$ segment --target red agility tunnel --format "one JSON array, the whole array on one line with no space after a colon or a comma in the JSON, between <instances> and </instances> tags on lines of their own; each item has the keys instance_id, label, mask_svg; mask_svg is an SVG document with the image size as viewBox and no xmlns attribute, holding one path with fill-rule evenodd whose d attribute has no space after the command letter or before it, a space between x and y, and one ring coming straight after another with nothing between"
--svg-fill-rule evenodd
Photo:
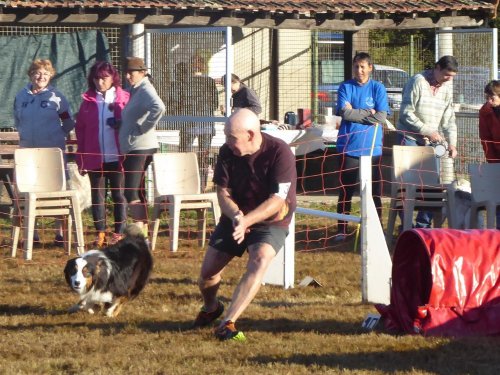
<instances>
[{"instance_id":1,"label":"red agility tunnel","mask_svg":"<svg viewBox=\"0 0 500 375\"><path fill-rule=\"evenodd\" d=\"M500 231L493 230L415 229L403 232L397 242L393 258L391 298L390 306L377 306L384 319L386 328L409 333L421 333L425 335L458 336L500 335Z\"/></svg>"}]
</instances>

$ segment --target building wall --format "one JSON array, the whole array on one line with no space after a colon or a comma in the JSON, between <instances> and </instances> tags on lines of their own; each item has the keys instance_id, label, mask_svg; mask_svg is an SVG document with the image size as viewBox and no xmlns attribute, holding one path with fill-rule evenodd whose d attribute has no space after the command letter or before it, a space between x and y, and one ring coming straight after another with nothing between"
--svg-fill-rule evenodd
<instances>
[{"instance_id":1,"label":"building wall","mask_svg":"<svg viewBox=\"0 0 500 375\"><path fill-rule=\"evenodd\" d=\"M300 108L311 108L311 75L312 71L311 66L312 59L311 52L311 32L307 30L279 30L279 83L280 87L279 94L279 106L278 112L280 116L279 120L283 121L283 116L288 111L296 112Z\"/></svg>"},{"instance_id":2,"label":"building wall","mask_svg":"<svg viewBox=\"0 0 500 375\"><path fill-rule=\"evenodd\" d=\"M248 86L255 90L260 100L263 110L260 117L267 120L269 116L269 97L270 89L269 85L270 63L270 29L253 29L245 28L233 33L233 38L235 39L234 48L234 73ZM241 30L242 35L238 34Z\"/></svg>"},{"instance_id":3,"label":"building wall","mask_svg":"<svg viewBox=\"0 0 500 375\"><path fill-rule=\"evenodd\" d=\"M263 106L263 112L260 119L283 121L284 114L288 111L297 112L297 108L310 108L311 102L311 32L300 30L279 30L278 54L279 58L278 79L279 88L278 107L279 119L270 119L270 96L273 91L270 86L271 50L270 38L271 29L242 29L243 36L239 41L237 36L234 46L234 71L242 80L246 84L257 92Z\"/></svg>"}]
</instances>

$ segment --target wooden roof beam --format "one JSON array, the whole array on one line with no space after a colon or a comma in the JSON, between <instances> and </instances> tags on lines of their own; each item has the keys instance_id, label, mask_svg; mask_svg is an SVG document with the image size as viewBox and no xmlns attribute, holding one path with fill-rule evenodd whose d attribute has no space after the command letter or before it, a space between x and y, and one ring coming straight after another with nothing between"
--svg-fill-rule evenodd
<instances>
[{"instance_id":1,"label":"wooden roof beam","mask_svg":"<svg viewBox=\"0 0 500 375\"><path fill-rule=\"evenodd\" d=\"M3 23L11 23L15 22L16 18L17 18L15 14L6 14L2 13L1 15L0 13L0 24Z\"/></svg>"},{"instance_id":2,"label":"wooden roof beam","mask_svg":"<svg viewBox=\"0 0 500 375\"><path fill-rule=\"evenodd\" d=\"M99 15L94 13L93 14L79 13L77 14L73 14L63 15L60 20L61 23L67 24L71 23L72 24L92 24L97 23L99 19Z\"/></svg>"},{"instance_id":3,"label":"wooden roof beam","mask_svg":"<svg viewBox=\"0 0 500 375\"><path fill-rule=\"evenodd\" d=\"M225 11L214 12L211 16L210 26L217 26L239 27L243 27L245 24L245 19L237 17L238 13L233 10L223 10Z\"/></svg>"},{"instance_id":4,"label":"wooden roof beam","mask_svg":"<svg viewBox=\"0 0 500 375\"><path fill-rule=\"evenodd\" d=\"M24 15L18 15L21 16L17 18L16 21L23 24L51 24L57 22L59 17L57 14L51 13L43 13L43 9L37 9L37 12L28 12Z\"/></svg>"},{"instance_id":5,"label":"wooden roof beam","mask_svg":"<svg viewBox=\"0 0 500 375\"><path fill-rule=\"evenodd\" d=\"M21 11L5 13L0 13L0 24L61 24L128 25L141 22L147 26L225 26L259 28L299 29L323 29L353 31L367 29L408 29L454 27L477 27L484 24L484 15L479 13L475 16L461 15L450 13L446 15L432 14L424 14L392 15L392 17L381 15L337 14L330 13L316 14L309 17L293 13L281 13L277 14L261 12L243 12L233 11L229 12L162 10L162 11L147 9L136 10L124 9L88 9L75 8L50 12L46 9L37 12Z\"/></svg>"},{"instance_id":6,"label":"wooden roof beam","mask_svg":"<svg viewBox=\"0 0 500 375\"><path fill-rule=\"evenodd\" d=\"M129 25L137 22L136 21L137 15L134 13L127 14L123 8L118 8L111 12L110 12L105 16L99 20L100 23L118 25Z\"/></svg>"},{"instance_id":7,"label":"wooden roof beam","mask_svg":"<svg viewBox=\"0 0 500 375\"><path fill-rule=\"evenodd\" d=\"M483 25L483 20L467 16L458 16L452 17L444 16L437 19L433 19L429 17L407 18L403 18L399 20L387 19L367 19L358 24L353 19L335 20L337 19L325 20L319 24L317 28L339 30L353 31L367 29L409 29L430 28L453 27L477 27Z\"/></svg>"},{"instance_id":8,"label":"wooden roof beam","mask_svg":"<svg viewBox=\"0 0 500 375\"><path fill-rule=\"evenodd\" d=\"M276 22L273 16L268 12L255 12L253 13L241 13L241 17L245 19L244 27L253 28L273 28L276 26Z\"/></svg>"}]
</instances>

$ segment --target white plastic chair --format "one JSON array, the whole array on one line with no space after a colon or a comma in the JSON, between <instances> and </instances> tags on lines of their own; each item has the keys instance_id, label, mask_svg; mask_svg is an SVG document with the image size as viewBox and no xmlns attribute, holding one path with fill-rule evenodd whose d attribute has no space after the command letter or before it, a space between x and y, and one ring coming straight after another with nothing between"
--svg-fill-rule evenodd
<instances>
[{"instance_id":1,"label":"white plastic chair","mask_svg":"<svg viewBox=\"0 0 500 375\"><path fill-rule=\"evenodd\" d=\"M151 245L153 251L155 248L160 222L162 207L168 206L169 216L170 250L177 252L181 210L198 210L198 231L199 247L204 246L206 238L206 229L207 209L212 209L215 224L219 222L220 212L216 193L201 193L199 172L197 158L195 153L155 153L153 157L153 170L155 193L153 216L154 226Z\"/></svg>"},{"instance_id":2,"label":"white plastic chair","mask_svg":"<svg viewBox=\"0 0 500 375\"><path fill-rule=\"evenodd\" d=\"M36 216L63 216L67 229L67 237L65 241L65 247L69 256L71 248L71 227L74 220L77 239L77 252L81 255L84 251L84 242L83 229L79 199L76 190L66 190L66 178L62 151L58 148L21 148L16 150L14 155L15 195L13 220L12 247L11 257L16 257L20 228L24 224L24 247L26 260L32 260L33 239Z\"/></svg>"},{"instance_id":3,"label":"white plastic chair","mask_svg":"<svg viewBox=\"0 0 500 375\"><path fill-rule=\"evenodd\" d=\"M470 228L478 228L478 215L479 211L484 210L486 211L487 223L487 228L492 229L496 229L496 211L500 204L500 195L499 191L500 181L500 164L494 163L488 163L484 164L469 164L469 172L471 184L471 193L472 199L470 217Z\"/></svg>"},{"instance_id":4,"label":"white plastic chair","mask_svg":"<svg viewBox=\"0 0 500 375\"><path fill-rule=\"evenodd\" d=\"M449 203L447 185L440 184L440 166L432 147L394 145L393 150L393 179L391 187L391 197L386 234L386 240L388 244L392 243L393 233L398 210L403 210L403 230L407 230L412 228L414 209L424 209L430 211L436 211L438 215L434 219L434 225L440 228L442 221L442 209L446 207L448 226L453 229L453 207Z\"/></svg>"}]
</instances>

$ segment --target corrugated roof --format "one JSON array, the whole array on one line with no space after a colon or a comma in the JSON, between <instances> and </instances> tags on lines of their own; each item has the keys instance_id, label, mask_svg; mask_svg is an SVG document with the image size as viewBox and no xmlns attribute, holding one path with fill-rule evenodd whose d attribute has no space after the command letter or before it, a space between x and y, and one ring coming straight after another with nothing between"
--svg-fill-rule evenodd
<instances>
[{"instance_id":1,"label":"corrugated roof","mask_svg":"<svg viewBox=\"0 0 500 375\"><path fill-rule=\"evenodd\" d=\"M109 8L136 9L160 9L171 10L176 9L221 10L251 12L291 13L306 14L312 13L361 14L394 13L419 13L451 11L485 11L492 14L496 11L498 0L482 1L460 0L378 0L372 1L350 0L314 0L302 1L280 0L208 0L154 1L131 0L115 1L97 0L48 0L44 1L2 0L0 4L4 9L13 8L29 8L33 9L54 8Z\"/></svg>"}]
</instances>

